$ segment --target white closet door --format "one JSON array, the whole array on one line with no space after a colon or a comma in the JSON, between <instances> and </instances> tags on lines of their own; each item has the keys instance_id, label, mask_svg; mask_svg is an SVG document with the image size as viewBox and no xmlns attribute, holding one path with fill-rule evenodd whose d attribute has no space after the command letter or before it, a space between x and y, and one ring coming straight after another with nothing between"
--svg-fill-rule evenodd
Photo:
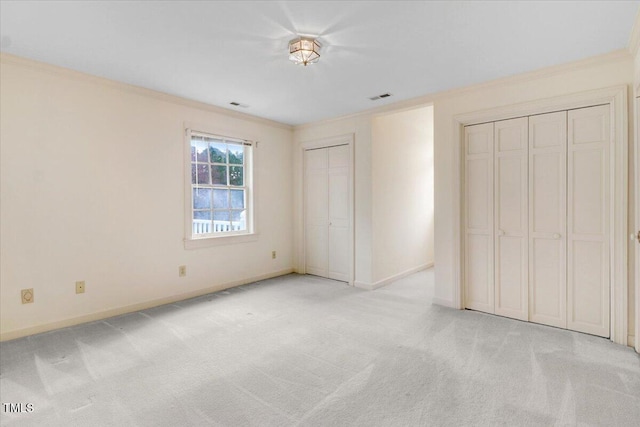
<instances>
[{"instance_id":1,"label":"white closet door","mask_svg":"<svg viewBox=\"0 0 640 427\"><path fill-rule=\"evenodd\" d=\"M567 113L563 111L529 117L529 237L529 321L559 327L566 329L566 185Z\"/></svg>"},{"instance_id":2,"label":"white closet door","mask_svg":"<svg viewBox=\"0 0 640 427\"><path fill-rule=\"evenodd\" d=\"M306 272L310 274L328 277L329 260L328 255L329 240L328 227L328 218L329 212L328 208L329 198L328 171L328 149L315 149L305 151L305 237L305 263Z\"/></svg>"},{"instance_id":3,"label":"white closet door","mask_svg":"<svg viewBox=\"0 0 640 427\"><path fill-rule=\"evenodd\" d=\"M328 277L336 280L349 281L349 176L350 154L348 145L343 145L328 148L328 197L329 207L328 212L329 218L328 241Z\"/></svg>"},{"instance_id":4,"label":"white closet door","mask_svg":"<svg viewBox=\"0 0 640 427\"><path fill-rule=\"evenodd\" d=\"M568 111L568 283L568 319L567 328L574 330L605 337L609 336L609 214L610 199L609 174L610 117L608 105Z\"/></svg>"},{"instance_id":5,"label":"white closet door","mask_svg":"<svg viewBox=\"0 0 640 427\"><path fill-rule=\"evenodd\" d=\"M495 314L528 321L528 117L495 122L494 164L495 200L495 307Z\"/></svg>"},{"instance_id":6,"label":"white closet door","mask_svg":"<svg viewBox=\"0 0 640 427\"><path fill-rule=\"evenodd\" d=\"M483 124L465 127L465 206L465 270L464 284L465 292L465 307L490 313L494 313L494 259L493 236L494 232L493 221L493 151L494 123Z\"/></svg>"}]
</instances>

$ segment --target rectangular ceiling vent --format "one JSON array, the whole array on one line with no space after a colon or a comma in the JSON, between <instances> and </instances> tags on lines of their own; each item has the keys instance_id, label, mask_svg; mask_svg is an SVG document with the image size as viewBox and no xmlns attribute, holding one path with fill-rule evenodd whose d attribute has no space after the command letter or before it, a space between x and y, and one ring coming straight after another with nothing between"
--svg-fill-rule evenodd
<instances>
[{"instance_id":1,"label":"rectangular ceiling vent","mask_svg":"<svg viewBox=\"0 0 640 427\"><path fill-rule=\"evenodd\" d=\"M373 101L380 99L385 98L392 96L390 93L386 93L372 97L368 98Z\"/></svg>"},{"instance_id":2,"label":"rectangular ceiling vent","mask_svg":"<svg viewBox=\"0 0 640 427\"><path fill-rule=\"evenodd\" d=\"M235 107L248 108L249 106L245 104L243 104L233 101L234 102L230 102L230 106L231 105Z\"/></svg>"}]
</instances>

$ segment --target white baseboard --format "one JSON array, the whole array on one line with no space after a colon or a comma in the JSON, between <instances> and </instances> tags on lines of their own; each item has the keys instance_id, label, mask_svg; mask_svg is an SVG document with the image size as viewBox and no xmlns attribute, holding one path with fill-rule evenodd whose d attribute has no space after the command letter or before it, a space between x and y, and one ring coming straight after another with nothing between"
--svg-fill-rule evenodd
<instances>
[{"instance_id":1,"label":"white baseboard","mask_svg":"<svg viewBox=\"0 0 640 427\"><path fill-rule=\"evenodd\" d=\"M372 290L375 288L371 287L374 285L364 282L354 281L353 284L354 287L366 290Z\"/></svg>"},{"instance_id":2,"label":"white baseboard","mask_svg":"<svg viewBox=\"0 0 640 427\"><path fill-rule=\"evenodd\" d=\"M201 289L180 294L168 297L97 312L85 315L16 330L0 333L0 341L6 341L53 330L108 318L120 315L180 301L235 287L292 273L294 268L290 268L261 275L220 284Z\"/></svg>"},{"instance_id":3,"label":"white baseboard","mask_svg":"<svg viewBox=\"0 0 640 427\"><path fill-rule=\"evenodd\" d=\"M355 281L354 284L355 287L367 290L374 290L380 288L389 284L395 281L420 271L430 268L434 266L434 262L430 262L407 270L374 283L370 283Z\"/></svg>"},{"instance_id":4,"label":"white baseboard","mask_svg":"<svg viewBox=\"0 0 640 427\"><path fill-rule=\"evenodd\" d=\"M451 308L455 308L453 301L448 300L440 298L434 297L432 299L432 304L438 305Z\"/></svg>"}]
</instances>

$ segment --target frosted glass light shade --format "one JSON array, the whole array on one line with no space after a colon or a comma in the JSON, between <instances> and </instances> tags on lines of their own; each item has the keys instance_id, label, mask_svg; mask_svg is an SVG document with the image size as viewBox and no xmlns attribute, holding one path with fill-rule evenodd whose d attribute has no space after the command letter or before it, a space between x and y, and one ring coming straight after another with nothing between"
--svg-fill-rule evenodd
<instances>
[{"instance_id":1,"label":"frosted glass light shade","mask_svg":"<svg viewBox=\"0 0 640 427\"><path fill-rule=\"evenodd\" d=\"M320 50L321 46L315 39L308 37L299 37L289 41L289 58L292 62L306 66L306 65L316 63L320 57Z\"/></svg>"}]
</instances>

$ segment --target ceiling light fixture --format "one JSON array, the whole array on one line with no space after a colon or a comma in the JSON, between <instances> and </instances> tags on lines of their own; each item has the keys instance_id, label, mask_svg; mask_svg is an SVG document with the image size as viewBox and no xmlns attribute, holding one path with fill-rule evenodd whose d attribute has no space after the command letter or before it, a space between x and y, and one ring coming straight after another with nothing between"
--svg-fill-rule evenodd
<instances>
[{"instance_id":1,"label":"ceiling light fixture","mask_svg":"<svg viewBox=\"0 0 640 427\"><path fill-rule=\"evenodd\" d=\"M320 51L321 45L317 40L311 37L299 36L289 42L289 60L299 65L301 64L305 66L315 63L320 59Z\"/></svg>"}]
</instances>

